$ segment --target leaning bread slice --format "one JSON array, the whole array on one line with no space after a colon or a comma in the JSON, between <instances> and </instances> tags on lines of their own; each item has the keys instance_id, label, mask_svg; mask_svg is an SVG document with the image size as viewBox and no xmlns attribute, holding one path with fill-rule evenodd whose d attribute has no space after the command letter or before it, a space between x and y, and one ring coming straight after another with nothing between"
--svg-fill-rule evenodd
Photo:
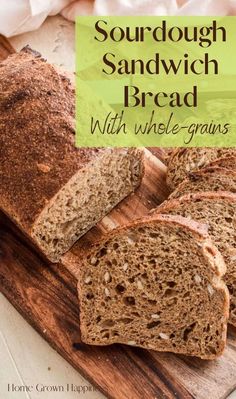
<instances>
[{"instance_id":1,"label":"leaning bread slice","mask_svg":"<svg viewBox=\"0 0 236 399\"><path fill-rule=\"evenodd\" d=\"M188 178L186 179L178 185L175 191L170 194L169 199L178 198L182 196L187 194L191 194L199 192L205 192L210 191L214 192L221 191L227 191L232 193L236 193L236 171L231 170L231 172L227 169L214 166L214 167L205 168L198 171L189 173Z\"/></svg>"},{"instance_id":2,"label":"leaning bread slice","mask_svg":"<svg viewBox=\"0 0 236 399\"><path fill-rule=\"evenodd\" d=\"M143 175L142 150L122 148L115 149L75 148L74 114L75 108L75 92L73 84L67 76L41 58L39 54L27 48L17 54L12 55L0 64L0 207L22 230L51 261L56 261L71 247L74 242L94 225L118 203L138 186Z\"/></svg>"},{"instance_id":3,"label":"leaning bread slice","mask_svg":"<svg viewBox=\"0 0 236 399\"><path fill-rule=\"evenodd\" d=\"M207 193L202 193L184 196L178 199L167 201L152 213L164 213L174 215L179 215L196 220L198 222L205 223L209 228L209 233L212 238L224 257L227 268L227 272L225 276L225 281L229 289L231 295L230 310L230 317L229 322L236 326L236 240L236 194L221 192L216 193L206 192Z\"/></svg>"},{"instance_id":4,"label":"leaning bread slice","mask_svg":"<svg viewBox=\"0 0 236 399\"><path fill-rule=\"evenodd\" d=\"M221 354L225 346L229 301L227 289L221 278L225 271L225 265L222 257L209 238L205 227L180 217L174 217L162 215L155 215L132 223L109 234L89 250L82 253L78 269L79 277L78 289L80 306L81 337L85 343L95 345L104 345L119 343L137 346L158 351L167 351L200 357L206 359L212 359Z\"/></svg>"},{"instance_id":5,"label":"leaning bread slice","mask_svg":"<svg viewBox=\"0 0 236 399\"><path fill-rule=\"evenodd\" d=\"M215 167L224 168L232 171L236 171L236 156L227 156L229 157L225 157L217 159L211 162L206 166L208 167Z\"/></svg>"},{"instance_id":6,"label":"leaning bread slice","mask_svg":"<svg viewBox=\"0 0 236 399\"><path fill-rule=\"evenodd\" d=\"M230 156L236 156L236 148L207 148L203 147L199 148L192 147L194 148L180 148L174 151L171 155L168 162L167 179L167 183L171 190L174 190L178 185L183 180L187 177L188 173L202 168L207 166L211 162L223 157Z\"/></svg>"}]
</instances>

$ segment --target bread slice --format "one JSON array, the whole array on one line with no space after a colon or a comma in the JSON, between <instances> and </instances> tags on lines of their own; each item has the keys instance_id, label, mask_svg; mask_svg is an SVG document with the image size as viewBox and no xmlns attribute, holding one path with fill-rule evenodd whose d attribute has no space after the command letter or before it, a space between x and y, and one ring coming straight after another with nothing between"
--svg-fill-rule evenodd
<instances>
[{"instance_id":1,"label":"bread slice","mask_svg":"<svg viewBox=\"0 0 236 399\"><path fill-rule=\"evenodd\" d=\"M226 157L220 158L211 162L206 166L208 167L215 167L224 168L232 171L236 171L236 156L230 156Z\"/></svg>"},{"instance_id":2,"label":"bread slice","mask_svg":"<svg viewBox=\"0 0 236 399\"><path fill-rule=\"evenodd\" d=\"M167 201L160 206L160 207L153 211L156 214L162 213L174 215L178 215L196 220L197 222L204 223L209 227L209 233L223 256L227 267L227 271L225 277L225 281L229 289L231 295L230 314L229 322L235 326L236 326L236 240L236 194L221 192L214 193L209 192L183 196L178 199ZM191 258L193 260L193 254Z\"/></svg>"},{"instance_id":3,"label":"bread slice","mask_svg":"<svg viewBox=\"0 0 236 399\"><path fill-rule=\"evenodd\" d=\"M230 170L214 166L216 167L203 168L199 171L189 173L188 178L178 185L175 191L170 195L169 199L178 198L182 196L187 194L191 194L199 192L216 191L226 191L236 193L236 169L234 172L233 170L229 172Z\"/></svg>"},{"instance_id":4,"label":"bread slice","mask_svg":"<svg viewBox=\"0 0 236 399\"><path fill-rule=\"evenodd\" d=\"M171 190L174 190L178 185L178 184L186 178L189 172L195 171L207 166L211 162L223 157L236 156L236 148L203 148L205 147L198 148L193 148L179 148L174 151L171 155L168 162L167 179L167 183Z\"/></svg>"},{"instance_id":5,"label":"bread slice","mask_svg":"<svg viewBox=\"0 0 236 399\"><path fill-rule=\"evenodd\" d=\"M221 278L226 269L223 258L211 242L205 229L196 223L180 217L155 215L132 223L110 233L88 251L82 252L78 267L79 279L78 287L82 341L94 345L104 345L120 343L161 351L167 351L200 357L206 359L212 359L221 354L225 346L229 301L227 289Z\"/></svg>"},{"instance_id":6,"label":"bread slice","mask_svg":"<svg viewBox=\"0 0 236 399\"><path fill-rule=\"evenodd\" d=\"M0 207L34 242L52 262L58 261L61 255L67 251L75 241L94 225L118 203L139 185L143 174L142 150L128 148L112 149L108 148L75 149L74 117L75 107L75 92L73 84L68 77L43 60L40 55L27 48L17 54L12 55L0 64L0 182Z\"/></svg>"}]
</instances>

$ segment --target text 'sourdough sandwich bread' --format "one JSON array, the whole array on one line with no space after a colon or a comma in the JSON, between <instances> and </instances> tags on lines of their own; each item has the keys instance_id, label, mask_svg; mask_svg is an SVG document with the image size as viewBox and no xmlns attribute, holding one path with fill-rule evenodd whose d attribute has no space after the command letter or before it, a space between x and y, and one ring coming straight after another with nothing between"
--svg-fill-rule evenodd
<instances>
[{"instance_id":1,"label":"text 'sourdough sandwich bread'","mask_svg":"<svg viewBox=\"0 0 236 399\"><path fill-rule=\"evenodd\" d=\"M167 351L200 357L206 359L212 359L221 354L225 346L229 303L228 291L221 277L225 272L225 265L222 257L209 238L204 226L180 217L153 215L111 232L88 251L84 248L78 267L79 280L78 289L80 305L80 315L82 340L86 343L96 345L106 345L114 343L121 343L161 351Z\"/></svg>"},{"instance_id":2,"label":"text 'sourdough sandwich bread'","mask_svg":"<svg viewBox=\"0 0 236 399\"><path fill-rule=\"evenodd\" d=\"M67 251L78 238L94 225L118 203L139 185L143 174L142 151L124 148L116 149L75 149L74 121L75 93L73 84L67 76L41 58L40 54L26 48L18 54L12 55L0 64L0 207L34 242L51 261L57 261L63 253Z\"/></svg>"},{"instance_id":3,"label":"text 'sourdough sandwich bread'","mask_svg":"<svg viewBox=\"0 0 236 399\"><path fill-rule=\"evenodd\" d=\"M208 227L209 234L220 251L224 258L227 269L224 279L228 287L231 296L230 301L230 315L229 322L236 326L236 243L235 239L236 235L236 194L233 194L225 192L219 192L215 193L211 192L205 192L191 195L187 195L180 198L167 201L151 213L155 214L162 213L174 215L178 215L192 219L200 223L206 224ZM192 260L195 255L190 255Z\"/></svg>"},{"instance_id":4,"label":"text 'sourdough sandwich bread'","mask_svg":"<svg viewBox=\"0 0 236 399\"><path fill-rule=\"evenodd\" d=\"M205 167L221 158L224 158L236 156L236 148L203 148L205 147L198 148L192 147L194 148L179 148L172 152L168 160L167 179L167 183L171 190L177 189L178 184L182 182L187 176L191 172ZM219 162L219 166L223 167L222 166Z\"/></svg>"}]
</instances>

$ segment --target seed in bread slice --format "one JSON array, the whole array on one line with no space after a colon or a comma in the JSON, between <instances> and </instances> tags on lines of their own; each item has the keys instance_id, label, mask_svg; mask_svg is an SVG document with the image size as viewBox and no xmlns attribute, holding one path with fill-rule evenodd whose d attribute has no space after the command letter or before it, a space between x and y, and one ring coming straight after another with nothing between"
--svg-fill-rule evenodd
<instances>
[{"instance_id":1,"label":"seed in bread slice","mask_svg":"<svg viewBox=\"0 0 236 399\"><path fill-rule=\"evenodd\" d=\"M82 341L94 345L104 345L119 343L137 346L158 351L167 351L200 357L206 359L212 359L221 354L225 346L229 302L228 291L221 278L226 268L221 255L212 243L204 227L196 223L180 217L155 215L130 224L112 232L91 248L85 248L78 266L79 280L78 287Z\"/></svg>"},{"instance_id":2,"label":"seed in bread slice","mask_svg":"<svg viewBox=\"0 0 236 399\"><path fill-rule=\"evenodd\" d=\"M186 179L178 185L175 191L170 194L169 199L178 198L182 196L187 194L191 194L199 192L220 191L227 191L232 193L236 193L236 170L229 171L228 169L217 167L212 167L204 168L198 171L189 173L188 178Z\"/></svg>"},{"instance_id":3,"label":"seed in bread slice","mask_svg":"<svg viewBox=\"0 0 236 399\"><path fill-rule=\"evenodd\" d=\"M223 157L230 156L236 156L236 148L205 148L203 147L199 148L179 148L174 151L171 155L168 162L167 179L167 183L170 189L173 190L177 187L179 183L187 177L188 173L202 168L208 166L209 163Z\"/></svg>"},{"instance_id":4,"label":"seed in bread slice","mask_svg":"<svg viewBox=\"0 0 236 399\"><path fill-rule=\"evenodd\" d=\"M224 258L227 267L227 271L224 279L229 289L231 295L230 308L230 315L229 322L235 326L236 326L236 194L221 192L214 193L209 192L190 195L187 195L180 198L167 201L154 211L155 214L162 213L174 215L179 215L198 221L196 222L205 223L209 228L209 233L217 247L221 252Z\"/></svg>"},{"instance_id":5,"label":"seed in bread slice","mask_svg":"<svg viewBox=\"0 0 236 399\"><path fill-rule=\"evenodd\" d=\"M174 150L172 147L167 147L163 148L157 147L148 147L147 149L154 155L158 158L166 165L168 164L168 160L170 156Z\"/></svg>"}]
</instances>

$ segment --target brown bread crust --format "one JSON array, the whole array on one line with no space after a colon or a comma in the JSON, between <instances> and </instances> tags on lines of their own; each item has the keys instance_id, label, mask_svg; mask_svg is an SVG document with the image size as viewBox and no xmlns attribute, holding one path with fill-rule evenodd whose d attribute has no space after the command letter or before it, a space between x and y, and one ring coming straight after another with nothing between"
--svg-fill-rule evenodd
<instances>
[{"instance_id":1,"label":"brown bread crust","mask_svg":"<svg viewBox=\"0 0 236 399\"><path fill-rule=\"evenodd\" d=\"M12 55L0 64L0 128L1 132L0 139L0 190L1 206L8 215L14 218L23 229L30 230L32 225L45 206L79 169L96 157L101 150L97 149L75 149L74 112L75 89L71 81L42 59L38 53L34 54L27 49L17 54Z\"/></svg>"},{"instance_id":2,"label":"brown bread crust","mask_svg":"<svg viewBox=\"0 0 236 399\"><path fill-rule=\"evenodd\" d=\"M55 262L84 234L124 198L136 189L140 183L144 172L143 161L143 150L131 148L75 148L75 90L73 80L67 73L49 64L36 52L27 47L19 53L10 56L0 64L0 183L0 207L21 229L50 260Z\"/></svg>"},{"instance_id":3,"label":"brown bread crust","mask_svg":"<svg viewBox=\"0 0 236 399\"><path fill-rule=\"evenodd\" d=\"M196 193L194 194L190 193L181 197L177 199L173 199L164 201L159 207L154 209L150 211L150 215L155 214L168 214L168 209L173 208L179 204L179 203L183 203L187 201L193 202L195 200L203 199L205 198L211 200L212 200L220 198L225 199L231 202L236 202L236 194L228 192L220 191L222 192L214 192L210 191L212 192L204 192Z\"/></svg>"},{"instance_id":4,"label":"brown bread crust","mask_svg":"<svg viewBox=\"0 0 236 399\"><path fill-rule=\"evenodd\" d=\"M183 353L194 356L198 356L205 359L213 359L220 355L224 349L226 341L226 334L229 305L229 297L227 289L221 278L225 271L225 265L222 256L212 243L208 235L206 226L180 216L176 216L153 214L108 233L101 241L93 244L92 248L85 244L82 251L78 267L78 291L80 306L80 315L82 340L86 343L96 345L107 345L116 342L139 346L159 351L163 351L167 350L177 353ZM156 232L163 227L177 228L196 239L196 244L200 251L203 251L206 261L205 269L206 273L210 272L212 280L210 280L218 296L218 302L221 314L221 320L215 320L215 323L221 326L220 340L217 345L212 351L197 350L184 349L184 343L182 342L181 349L175 346L171 346L168 341L161 342L155 337L155 333L160 335L165 340L166 335L159 332L164 327L155 322L153 324L158 325L151 330L146 330L144 313L141 323L142 327L142 332L138 331L134 333L137 324L137 320L132 325L129 320L133 317L132 314L136 314L137 308L128 306L124 314L120 315L119 306L122 306L122 295L121 298L121 304L117 305L112 293L111 296L111 306L104 296L105 316L103 310L97 305L101 298L97 292L104 283L101 279L103 275L107 282L105 285L105 297L106 295L106 289L111 293L113 289L112 286L114 280L119 281L117 276L120 272L119 257L115 258L117 262L115 267L111 265L112 258L114 261L115 252L111 249L111 255L105 254L104 249L110 250L114 245L112 240L115 239L115 243L121 242L124 235L131 234L131 242L134 233L142 230L148 227L153 228L155 226ZM132 280L130 275L127 276L127 272L122 272L119 278L124 283L121 283L129 288ZM127 321L130 323L124 333L116 318L123 317L128 317ZM176 325L182 326L183 320L179 320L177 315ZM144 339L146 333L146 341L140 344L140 336ZM152 287L151 291L157 301L159 301L157 294L155 295ZM98 324L102 322L101 333L98 333L99 329ZM108 266L101 266L105 265L109 262L109 273L105 271ZM108 329L111 333L110 338L106 337ZM150 270L145 269L147 273L152 273L153 265ZM98 261L101 252L101 265ZM130 259L133 253L131 250L129 254ZM103 330L104 321L106 324L105 330ZM136 295L134 289L133 293L134 299ZM112 336L113 326L115 334ZM153 309L151 304L149 312ZM175 231L170 230L170 234ZM88 301L92 301L90 306ZM112 243L110 247L108 243ZM155 284L153 280L153 288ZM92 320L97 320L97 323Z\"/></svg>"},{"instance_id":5,"label":"brown bread crust","mask_svg":"<svg viewBox=\"0 0 236 399\"><path fill-rule=\"evenodd\" d=\"M236 273L235 250L235 228L236 206L236 194L226 192L201 192L194 194L186 194L179 198L167 200L157 208L150 212L153 214L162 214L181 215L193 219L197 219L196 212L201 216L197 220L206 224L209 228L209 233L224 257L227 269L225 277L225 281L228 286L231 296L230 314L229 323L236 326ZM207 214L204 214L201 203L209 201L209 208L207 205ZM218 208L221 200L223 204L220 209ZM228 213L227 215L225 204L227 204ZM215 210L214 209L214 204L218 204ZM195 208L199 203L198 210Z\"/></svg>"},{"instance_id":6,"label":"brown bread crust","mask_svg":"<svg viewBox=\"0 0 236 399\"><path fill-rule=\"evenodd\" d=\"M211 191L215 192L222 191L227 191L232 193L236 193L236 170L229 171L228 169L216 166L204 168L198 171L192 172L188 174L188 178L181 182L177 187L171 194L168 199L178 198L184 195L191 194L199 192L207 192Z\"/></svg>"},{"instance_id":7,"label":"brown bread crust","mask_svg":"<svg viewBox=\"0 0 236 399\"><path fill-rule=\"evenodd\" d=\"M208 164L207 167L216 167L223 168L229 170L236 171L236 156L230 156L226 157L223 157L213 161Z\"/></svg>"},{"instance_id":8,"label":"brown bread crust","mask_svg":"<svg viewBox=\"0 0 236 399\"><path fill-rule=\"evenodd\" d=\"M236 148L219 148L191 147L189 148L179 148L174 151L170 156L168 162L167 177L166 181L171 190L174 190L187 176L189 172L195 171L203 168L208 166L212 162L216 161L220 161L221 158L232 157L236 155Z\"/></svg>"}]
</instances>

